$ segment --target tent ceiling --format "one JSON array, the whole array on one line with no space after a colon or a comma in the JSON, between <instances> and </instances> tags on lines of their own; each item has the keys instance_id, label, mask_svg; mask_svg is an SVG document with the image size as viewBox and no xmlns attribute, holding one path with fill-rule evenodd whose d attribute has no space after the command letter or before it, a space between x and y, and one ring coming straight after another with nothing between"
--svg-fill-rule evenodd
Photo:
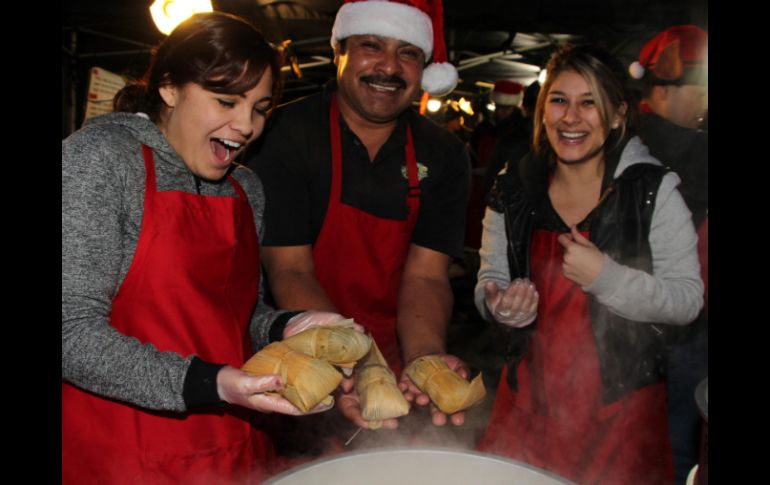
<instances>
[{"instance_id":1,"label":"tent ceiling","mask_svg":"<svg viewBox=\"0 0 770 485\"><path fill-rule=\"evenodd\" d=\"M516 2L509 0L444 0L445 30L450 58L459 69L462 91L478 91L477 81L489 83L502 78L531 82L556 46L566 41L586 41L600 43L628 63L634 60L642 44L659 30L678 23L695 23L707 29L708 9L706 0L531 0ZM62 50L66 58L80 64L95 65L129 76L139 76L145 68L151 46L163 38L155 28L147 10L151 1L135 2L96 0L71 0L63 2ZM214 9L240 15L254 20L272 41L292 40L291 49L302 69L303 78L287 75L286 96L291 98L316 89L334 74L329 36L336 11L343 2L339 0L213 0Z\"/></svg>"}]
</instances>

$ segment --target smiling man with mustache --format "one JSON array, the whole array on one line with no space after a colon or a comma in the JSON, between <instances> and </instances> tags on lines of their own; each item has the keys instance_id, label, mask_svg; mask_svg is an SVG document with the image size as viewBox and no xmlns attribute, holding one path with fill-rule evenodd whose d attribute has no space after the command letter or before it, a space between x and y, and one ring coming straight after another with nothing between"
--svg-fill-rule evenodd
<instances>
[{"instance_id":1,"label":"smiling man with mustache","mask_svg":"<svg viewBox=\"0 0 770 485\"><path fill-rule=\"evenodd\" d=\"M412 107L423 89L433 94L450 93L457 81L457 70L446 61L440 2L361 1L345 3L338 12L331 35L337 75L324 91L279 109L260 149L248 155L248 163L263 180L267 196L266 219L274 224L266 235L263 255L267 278L277 305L285 309L332 308L362 324L372 335L397 376L412 359L429 354L441 354L451 367L466 373L465 365L455 357L446 354L446 330L451 314L453 299L447 271L453 256L462 256L465 212L469 180L469 157L463 144L448 132L418 114ZM339 399L341 410L356 426L369 427L359 414L357 396L353 392ZM426 406L428 397L418 392L404 374L400 382L406 398ZM433 424L463 423L462 413L449 417L433 409ZM395 419L385 421L385 427L393 428L398 425Z\"/></svg>"}]
</instances>

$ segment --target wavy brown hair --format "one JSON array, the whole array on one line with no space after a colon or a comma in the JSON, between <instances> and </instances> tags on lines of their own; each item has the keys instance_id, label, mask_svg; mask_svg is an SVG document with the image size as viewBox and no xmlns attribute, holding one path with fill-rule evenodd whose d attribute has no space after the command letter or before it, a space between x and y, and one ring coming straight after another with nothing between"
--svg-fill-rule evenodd
<instances>
[{"instance_id":1,"label":"wavy brown hair","mask_svg":"<svg viewBox=\"0 0 770 485\"><path fill-rule=\"evenodd\" d=\"M272 109L279 100L281 85L280 69L282 64L281 56L254 26L243 19L233 15L215 12L194 15L176 27L172 33L154 49L148 70L141 79L127 84L113 99L113 111L145 112L156 124L165 105L160 97L159 88L165 85L183 86L192 82L207 90L222 94L242 94L256 86L268 68L272 74L273 86Z\"/></svg>"}]
</instances>

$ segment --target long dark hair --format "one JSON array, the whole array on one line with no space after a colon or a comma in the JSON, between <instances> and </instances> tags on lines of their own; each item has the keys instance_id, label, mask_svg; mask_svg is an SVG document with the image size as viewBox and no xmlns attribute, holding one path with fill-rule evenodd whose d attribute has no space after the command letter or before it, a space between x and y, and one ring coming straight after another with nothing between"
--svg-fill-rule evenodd
<instances>
[{"instance_id":1,"label":"long dark hair","mask_svg":"<svg viewBox=\"0 0 770 485\"><path fill-rule=\"evenodd\" d=\"M113 111L146 112L152 120L157 123L164 105L159 93L159 87L166 85L182 86L191 82L207 90L222 94L242 94L257 85L266 69L270 69L273 81L273 108L278 101L281 85L280 69L282 62L280 54L269 44L258 30L244 19L225 13L205 13L194 15L176 27L170 35L154 49L148 70L141 79L127 84L113 99Z\"/></svg>"},{"instance_id":2,"label":"long dark hair","mask_svg":"<svg viewBox=\"0 0 770 485\"><path fill-rule=\"evenodd\" d=\"M560 73L566 71L573 71L581 75L589 85L604 128L609 135L605 143L605 150L612 150L621 143L634 119L635 108L629 97L627 86L627 75L624 67L618 59L602 48L588 45L575 46L567 44L552 55L547 66L547 78L539 93L534 116L533 149L539 155L553 158L553 151L548 140L543 124L544 110L547 97L553 83ZM618 129L611 129L611 121L615 115L621 115L620 110L624 102L626 106L626 113L621 116L622 122Z\"/></svg>"}]
</instances>

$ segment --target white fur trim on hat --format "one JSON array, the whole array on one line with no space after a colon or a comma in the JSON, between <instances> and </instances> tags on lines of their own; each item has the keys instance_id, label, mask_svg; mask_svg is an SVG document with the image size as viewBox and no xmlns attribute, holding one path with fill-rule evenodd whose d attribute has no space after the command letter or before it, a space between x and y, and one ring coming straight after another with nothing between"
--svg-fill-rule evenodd
<instances>
[{"instance_id":1,"label":"white fur trim on hat","mask_svg":"<svg viewBox=\"0 0 770 485\"><path fill-rule=\"evenodd\" d=\"M645 73L645 69L638 61L634 61L629 67L629 72L632 78L637 79L642 79Z\"/></svg>"},{"instance_id":2,"label":"white fur trim on hat","mask_svg":"<svg viewBox=\"0 0 770 485\"><path fill-rule=\"evenodd\" d=\"M458 74L456 68L450 63L433 63L426 67L423 72L422 81L422 88L432 95L439 96L446 94L452 91L457 84L458 80Z\"/></svg>"},{"instance_id":3,"label":"white fur trim on hat","mask_svg":"<svg viewBox=\"0 0 770 485\"><path fill-rule=\"evenodd\" d=\"M498 105L509 106L519 106L523 98L523 90L517 94L510 94L494 91L492 93L491 97L493 102Z\"/></svg>"},{"instance_id":4,"label":"white fur trim on hat","mask_svg":"<svg viewBox=\"0 0 770 485\"><path fill-rule=\"evenodd\" d=\"M423 50L426 60L430 58L433 51L433 27L431 19L426 13L417 8L403 4L385 1L369 1L346 3L338 11L332 31L331 43L333 48L341 40L353 35L374 35L398 39L414 45Z\"/></svg>"}]
</instances>

